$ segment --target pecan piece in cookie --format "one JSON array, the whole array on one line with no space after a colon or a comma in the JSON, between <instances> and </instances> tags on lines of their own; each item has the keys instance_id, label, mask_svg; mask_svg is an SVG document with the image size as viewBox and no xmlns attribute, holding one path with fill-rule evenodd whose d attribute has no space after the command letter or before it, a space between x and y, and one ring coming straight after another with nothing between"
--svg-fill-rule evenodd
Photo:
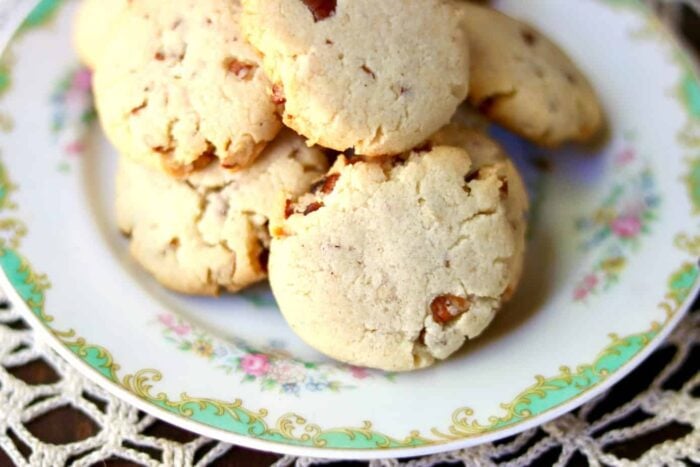
<instances>
[{"instance_id":1,"label":"pecan piece in cookie","mask_svg":"<svg viewBox=\"0 0 700 467\"><path fill-rule=\"evenodd\" d=\"M326 19L334 15L337 4L337 0L302 0L312 13L315 21L316 22Z\"/></svg>"},{"instance_id":2,"label":"pecan piece in cookie","mask_svg":"<svg viewBox=\"0 0 700 467\"><path fill-rule=\"evenodd\" d=\"M333 190L340 176L339 172L327 176L317 182L312 186L311 191L313 193L319 192L325 195L330 194Z\"/></svg>"},{"instance_id":3,"label":"pecan piece in cookie","mask_svg":"<svg viewBox=\"0 0 700 467\"><path fill-rule=\"evenodd\" d=\"M257 65L249 62L241 61L235 58L233 58L228 61L226 68L227 70L232 73L238 78L242 80L247 81L251 79L257 67Z\"/></svg>"},{"instance_id":4,"label":"pecan piece in cookie","mask_svg":"<svg viewBox=\"0 0 700 467\"><path fill-rule=\"evenodd\" d=\"M287 219L293 215L295 211L294 210L294 206L292 200L288 199L285 202L285 206L284 213L285 219Z\"/></svg>"},{"instance_id":5,"label":"pecan piece in cookie","mask_svg":"<svg viewBox=\"0 0 700 467\"><path fill-rule=\"evenodd\" d=\"M321 202L313 202L310 204L305 208L303 213L305 216L318 210L323 207L323 203Z\"/></svg>"},{"instance_id":6,"label":"pecan piece in cookie","mask_svg":"<svg viewBox=\"0 0 700 467\"><path fill-rule=\"evenodd\" d=\"M312 201L309 196L305 196L298 200L296 204L291 200L287 200L285 203L284 215L286 220L290 217L295 214L302 214L305 216L310 214L318 210L324 206L323 202L319 201Z\"/></svg>"},{"instance_id":7,"label":"pecan piece in cookie","mask_svg":"<svg viewBox=\"0 0 700 467\"><path fill-rule=\"evenodd\" d=\"M471 303L468 299L450 294L435 297L430 305L433 320L439 324L447 324L469 310Z\"/></svg>"},{"instance_id":8,"label":"pecan piece in cookie","mask_svg":"<svg viewBox=\"0 0 700 467\"><path fill-rule=\"evenodd\" d=\"M179 165L172 161L172 150L159 147L154 148L155 151L161 154L161 166L164 171L171 176L179 179L184 178L191 172L204 169L216 159L209 151L205 152L190 164L186 166Z\"/></svg>"},{"instance_id":9,"label":"pecan piece in cookie","mask_svg":"<svg viewBox=\"0 0 700 467\"><path fill-rule=\"evenodd\" d=\"M361 70L374 79L376 79L376 75L374 71L367 66L366 65L362 65L361 68Z\"/></svg>"},{"instance_id":10,"label":"pecan piece in cookie","mask_svg":"<svg viewBox=\"0 0 700 467\"><path fill-rule=\"evenodd\" d=\"M284 105L286 102L283 86L279 84L274 84L272 87L272 102L276 105Z\"/></svg>"}]
</instances>

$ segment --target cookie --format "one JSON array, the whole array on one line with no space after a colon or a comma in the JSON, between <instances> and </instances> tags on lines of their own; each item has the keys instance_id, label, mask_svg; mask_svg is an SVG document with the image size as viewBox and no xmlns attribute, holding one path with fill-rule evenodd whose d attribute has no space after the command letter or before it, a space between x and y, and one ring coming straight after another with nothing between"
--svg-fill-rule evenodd
<instances>
[{"instance_id":1,"label":"cookie","mask_svg":"<svg viewBox=\"0 0 700 467\"><path fill-rule=\"evenodd\" d=\"M109 41L97 61L94 79L96 105L106 134L119 151L143 163L162 168L173 175L181 176L198 169L217 158L225 168L241 168L249 165L282 127L275 107L268 95L270 84L261 68L257 54L243 39L239 31L240 3L235 0L140 0L131 2L114 26L113 34L120 40Z\"/></svg>"},{"instance_id":2,"label":"cookie","mask_svg":"<svg viewBox=\"0 0 700 467\"><path fill-rule=\"evenodd\" d=\"M73 40L74 46L81 62L89 68L94 69L96 63L112 34L112 30L117 19L127 7L129 0L82 0L77 10L74 22L74 33Z\"/></svg>"},{"instance_id":3,"label":"cookie","mask_svg":"<svg viewBox=\"0 0 700 467\"><path fill-rule=\"evenodd\" d=\"M451 125L433 137L430 144L398 158L359 160L340 156L327 176L314 187L316 191L286 203L286 221L272 229L270 261L270 283L282 313L295 332L311 346L332 357L348 363L393 371L403 371L426 367L458 350L466 340L476 338L489 324L503 302L513 294L522 270L527 199L522 181L497 144L479 131Z\"/></svg>"},{"instance_id":4,"label":"cookie","mask_svg":"<svg viewBox=\"0 0 700 467\"><path fill-rule=\"evenodd\" d=\"M466 95L468 86L468 47L453 8L445 0L321 0L243 0L242 29L248 41L262 53L264 69L274 82L273 95L283 111L284 123L309 139L311 143L342 151L353 148L356 154L372 156L401 153L421 143L449 121L456 108Z\"/></svg>"},{"instance_id":5,"label":"cookie","mask_svg":"<svg viewBox=\"0 0 700 467\"><path fill-rule=\"evenodd\" d=\"M124 156L120 158L116 191L117 218L120 229L130 236L130 251L133 257L160 282L171 289L188 294L215 295L221 290L235 292L267 277L268 223L283 215L283 206L285 198L303 193L327 170L327 159L318 149L307 147L303 139L289 131L283 131L248 170L235 172L228 171L215 164L182 180L178 180Z\"/></svg>"},{"instance_id":6,"label":"cookie","mask_svg":"<svg viewBox=\"0 0 700 467\"><path fill-rule=\"evenodd\" d=\"M595 136L603 125L603 111L593 88L574 62L553 42L531 26L511 18L497 11L466 2L458 2L470 46L470 71L469 102L491 119L538 144L553 147L569 141L584 142Z\"/></svg>"}]
</instances>

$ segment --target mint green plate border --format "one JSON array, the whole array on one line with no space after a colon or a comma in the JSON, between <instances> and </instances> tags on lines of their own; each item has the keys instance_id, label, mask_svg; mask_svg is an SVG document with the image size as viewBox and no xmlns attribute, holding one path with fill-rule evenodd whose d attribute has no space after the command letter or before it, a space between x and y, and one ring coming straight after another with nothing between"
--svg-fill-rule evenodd
<instances>
[{"instance_id":1,"label":"mint green plate border","mask_svg":"<svg viewBox=\"0 0 700 467\"><path fill-rule=\"evenodd\" d=\"M412 456L469 446L477 437L479 443L505 437L552 419L573 409L624 377L658 346L683 316L700 287L697 259L700 254L700 236L678 233L675 246L688 253L688 258L668 280L666 296L660 298L658 306L664 310L666 318L637 333L625 336L610 335L610 342L591 363L573 369L562 367L559 374L536 377L535 383L521 392L514 400L502 406L508 413L502 417L492 417L487 426L470 421L471 411L467 408L455 409L451 420L446 420L444 431L433 429L430 433L408 432L400 440L374 431L370 422L354 427L322 428L296 414L288 414L274 421L268 420L265 409L256 412L246 409L240 400L222 401L193 397L184 393L175 398L168 394L152 392L152 384L163 377L156 369L143 369L132 374L123 375L111 352L97 344L87 342L72 330L59 330L52 327L53 318L45 308L46 293L50 286L47 278L32 270L31 263L21 255L22 221L13 219L2 228L14 230L14 235L0 245L0 266L4 273L0 279L13 304L21 310L35 329L43 335L62 356L96 382L143 410L177 425L205 435L260 449L269 449L296 454L312 454L328 457L370 458L396 456ZM675 43L678 64L683 68L683 78L677 89L679 101L687 113L690 124L700 124L700 81L687 54ZM687 191L694 209L693 216L700 216L700 154L688 160ZM43 0L22 29L26 31L47 21L61 2L56 0ZM0 168L0 211L13 210L11 195L14 188L4 168ZM614 7L630 9L638 14L650 17L651 13L637 0L600 0ZM700 142L681 138L681 144L697 155L700 151ZM11 69L2 69L0 83L11 83ZM675 41L667 31L660 36L665 41Z\"/></svg>"}]
</instances>

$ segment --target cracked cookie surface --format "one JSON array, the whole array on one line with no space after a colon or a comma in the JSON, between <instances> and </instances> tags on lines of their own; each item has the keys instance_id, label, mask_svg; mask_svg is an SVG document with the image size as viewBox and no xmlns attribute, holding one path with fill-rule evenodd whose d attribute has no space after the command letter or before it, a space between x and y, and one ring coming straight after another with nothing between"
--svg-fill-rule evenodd
<instances>
[{"instance_id":1,"label":"cracked cookie surface","mask_svg":"<svg viewBox=\"0 0 700 467\"><path fill-rule=\"evenodd\" d=\"M373 159L369 162L340 156L329 173L308 193L286 203L285 220L271 232L270 281L280 309L291 326L309 345L343 362L395 371L410 370L428 366L451 355L468 339L478 336L490 323L499 307L514 291L521 273L524 250L526 194L520 177L499 146L481 132L450 124L431 138L428 145L397 158Z\"/></svg>"},{"instance_id":2,"label":"cracked cookie surface","mask_svg":"<svg viewBox=\"0 0 700 467\"><path fill-rule=\"evenodd\" d=\"M457 106L466 97L468 77L468 47L453 8L444 0L387 0L379 2L371 0L304 1L300 0L243 0L242 28L247 39L262 53L264 68L274 83L273 97L283 109L284 123L317 144L340 151L354 147L355 153L372 156L401 153L419 144L449 121Z\"/></svg>"},{"instance_id":3,"label":"cracked cookie surface","mask_svg":"<svg viewBox=\"0 0 700 467\"><path fill-rule=\"evenodd\" d=\"M461 1L456 5L461 12L469 44L471 69L468 101L490 118L538 144L546 146L556 146L569 141L585 142L595 136L604 124L603 112L596 94L585 76L571 59L553 42L531 26L488 8Z\"/></svg>"},{"instance_id":4,"label":"cracked cookie surface","mask_svg":"<svg viewBox=\"0 0 700 467\"><path fill-rule=\"evenodd\" d=\"M239 27L240 3L235 0L170 0L166 2L155 0L132 1L117 20L112 33L120 39L108 41L95 65L94 89L97 108L106 134L119 151L139 161L165 170L173 175L183 176L216 158L226 168L241 168L250 164L280 129L281 123L268 93L270 83L261 68L257 54L242 38Z\"/></svg>"},{"instance_id":5,"label":"cracked cookie surface","mask_svg":"<svg viewBox=\"0 0 700 467\"><path fill-rule=\"evenodd\" d=\"M162 284L177 291L190 294L213 295L222 290L234 292L267 277L267 255L269 244L268 223L283 215L281 207L287 197L302 194L327 170L327 160L320 150L307 147L303 139L285 129L268 147L254 164L245 171L230 172L214 164L182 180L177 180L121 155L117 177L116 211L119 228L130 236L130 251L133 257Z\"/></svg>"}]
</instances>

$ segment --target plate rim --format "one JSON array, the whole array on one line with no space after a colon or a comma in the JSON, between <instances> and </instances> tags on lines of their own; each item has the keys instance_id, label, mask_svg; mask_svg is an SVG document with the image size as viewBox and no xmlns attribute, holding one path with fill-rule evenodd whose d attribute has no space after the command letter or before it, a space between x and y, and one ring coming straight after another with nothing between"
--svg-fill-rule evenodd
<instances>
[{"instance_id":1,"label":"plate rim","mask_svg":"<svg viewBox=\"0 0 700 467\"><path fill-rule=\"evenodd\" d=\"M0 284L8 299L45 343L65 359L81 374L116 397L155 417L193 432L215 439L255 449L295 455L307 455L341 459L370 459L424 455L469 447L503 438L542 424L567 413L594 398L626 376L663 343L668 335L688 311L700 289L700 283L697 276L684 299L663 323L653 322L650 327L657 332L637 353L626 361L610 375L562 403L557 404L534 416L482 434L449 441L433 441L433 445L393 448L372 447L368 448L335 448L302 446L258 438L253 434L246 436L202 423L171 412L140 396L119 382L111 380L69 347L59 335L61 331L53 329L41 303L41 313L37 314L23 298L5 269L0 267ZM680 54L690 65L690 71L695 81L700 82L697 65L683 44L666 26L659 22L659 37L669 43L673 51ZM30 277L34 277L30 264L16 249L1 247L0 258L9 253L14 253ZM632 0L632 7L646 18L658 21L651 11L639 1ZM112 353L96 344L87 344L83 339L83 345L104 350L113 364ZM599 2L615 8L621 4L613 0L599 0ZM636 335L640 335L651 331L641 331ZM697 270L697 264L683 263L692 265ZM82 339L76 335L72 335L74 339Z\"/></svg>"},{"instance_id":2,"label":"plate rim","mask_svg":"<svg viewBox=\"0 0 700 467\"><path fill-rule=\"evenodd\" d=\"M70 364L72 368L109 393L152 416L189 431L209 438L257 450L297 456L308 456L335 459L349 459L364 460L421 456L462 449L502 439L541 425L572 411L601 394L629 374L663 343L687 312L694 300L688 297L695 297L700 291L700 280L695 282L686 300L645 347L607 378L577 396L530 419L479 436L415 447L393 448L370 448L358 449L309 447L270 441L251 436L245 436L191 420L161 408L106 377L71 350L56 336L55 332L32 311L8 278L4 269L0 267L0 287L14 307L18 308L24 319L28 321L33 330L42 335L42 340Z\"/></svg>"}]
</instances>

